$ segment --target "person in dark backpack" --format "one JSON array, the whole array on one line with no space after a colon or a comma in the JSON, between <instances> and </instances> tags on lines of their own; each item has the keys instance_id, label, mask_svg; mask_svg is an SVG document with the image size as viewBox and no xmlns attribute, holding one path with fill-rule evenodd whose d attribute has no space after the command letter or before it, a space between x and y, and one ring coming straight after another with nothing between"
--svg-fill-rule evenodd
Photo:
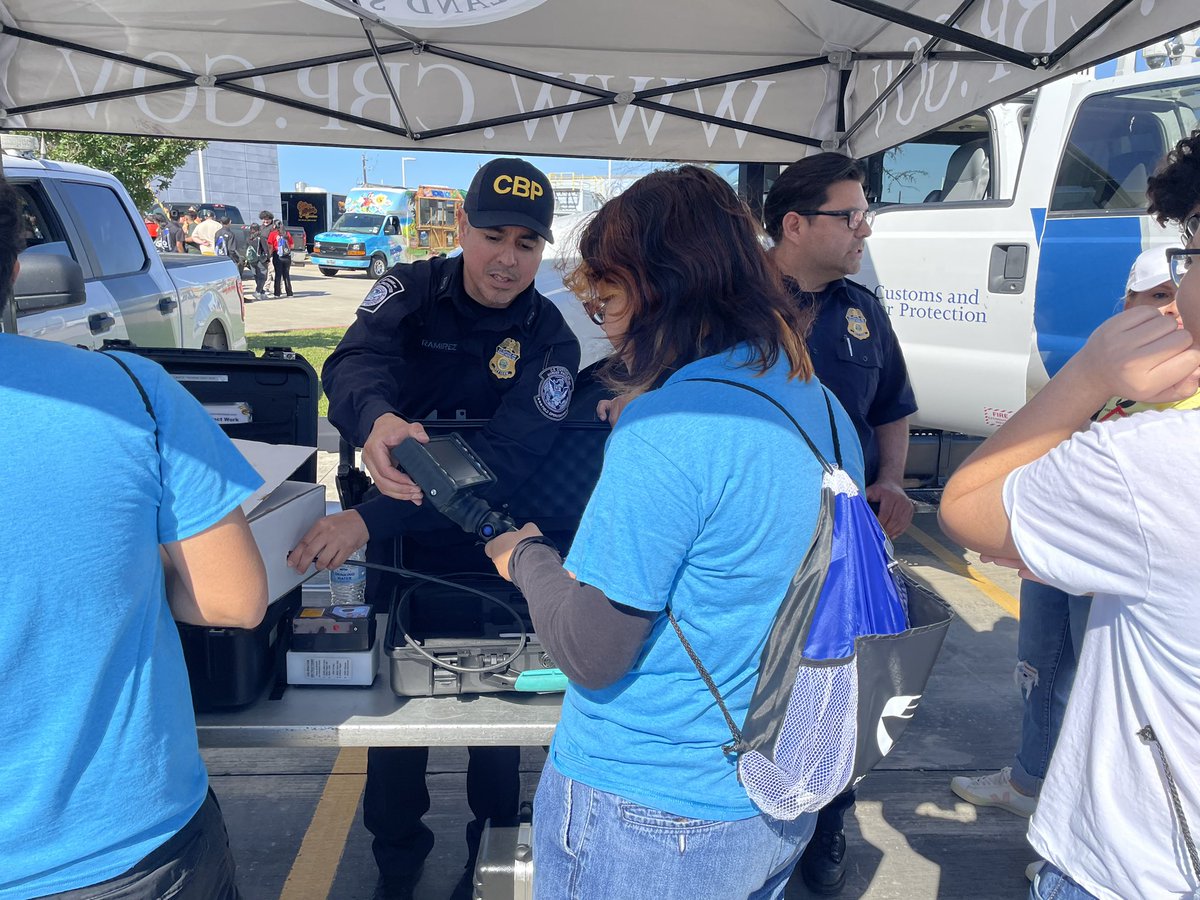
<instances>
[{"instance_id":1,"label":"person in dark backpack","mask_svg":"<svg viewBox=\"0 0 1200 900\"><path fill-rule=\"evenodd\" d=\"M219 256L224 255L232 259L238 267L240 279L242 268L241 255L238 251L235 233L230 227L232 220L228 217L223 217L219 221L221 227L215 234L213 239L215 253Z\"/></svg>"},{"instance_id":2,"label":"person in dark backpack","mask_svg":"<svg viewBox=\"0 0 1200 900\"><path fill-rule=\"evenodd\" d=\"M685 166L647 175L603 206L581 234L580 264L566 281L615 346L604 378L628 400L607 442L602 469L565 563L533 523L485 545L498 573L518 586L528 601L537 636L570 681L535 801L535 897L653 897L657 900L780 898L816 822L812 812L786 822L766 816L754 805L722 747L731 736L725 719L668 621L668 609L713 677L735 722L744 721L757 680L761 650L818 524L824 469L780 410L718 379L762 391L805 427L823 457L836 458L830 418L837 423L846 475L864 491L862 452L847 412L816 382L803 338L805 322L760 242L760 227L729 185L709 169Z\"/></svg>"},{"instance_id":3,"label":"person in dark backpack","mask_svg":"<svg viewBox=\"0 0 1200 900\"><path fill-rule=\"evenodd\" d=\"M264 300L268 297L265 291L270 253L266 240L263 235L261 226L257 223L249 225L249 231L245 253L245 264L250 268L255 280L254 300Z\"/></svg>"},{"instance_id":4,"label":"person in dark backpack","mask_svg":"<svg viewBox=\"0 0 1200 900\"><path fill-rule=\"evenodd\" d=\"M275 220L267 240L271 253L271 257L274 270L274 296L278 299L281 295L281 285L286 291L286 296L293 297L293 292L290 276L294 240L280 220Z\"/></svg>"},{"instance_id":5,"label":"person in dark backpack","mask_svg":"<svg viewBox=\"0 0 1200 900\"><path fill-rule=\"evenodd\" d=\"M171 252L177 252L176 242L171 239L174 237L171 230L169 221L164 213L155 213L154 220L157 226L157 232L153 241L155 247L160 253Z\"/></svg>"}]
</instances>

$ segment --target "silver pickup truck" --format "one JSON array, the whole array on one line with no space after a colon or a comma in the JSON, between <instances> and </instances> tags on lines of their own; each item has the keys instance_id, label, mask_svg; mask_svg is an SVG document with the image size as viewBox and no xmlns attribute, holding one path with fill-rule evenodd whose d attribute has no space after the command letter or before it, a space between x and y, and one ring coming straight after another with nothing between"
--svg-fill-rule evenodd
<instances>
[{"instance_id":1,"label":"silver pickup truck","mask_svg":"<svg viewBox=\"0 0 1200 900\"><path fill-rule=\"evenodd\" d=\"M4 174L24 203L26 249L20 259L30 278L18 277L14 291L18 332L29 336L98 348L107 340L126 340L140 346L226 349L241 350L246 348L244 298L237 268L230 258L157 253L127 191L112 175L82 166L7 155L2 157ZM38 266L25 264L38 254L57 254L74 260L82 271L85 290L84 297L63 294L53 301L33 275Z\"/></svg>"}]
</instances>

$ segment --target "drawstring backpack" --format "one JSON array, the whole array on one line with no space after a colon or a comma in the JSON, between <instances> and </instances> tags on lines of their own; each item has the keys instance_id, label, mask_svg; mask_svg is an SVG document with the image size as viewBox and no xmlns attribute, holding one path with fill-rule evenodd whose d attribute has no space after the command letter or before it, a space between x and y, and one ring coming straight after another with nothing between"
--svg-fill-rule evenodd
<instances>
[{"instance_id":1,"label":"drawstring backpack","mask_svg":"<svg viewBox=\"0 0 1200 900\"><path fill-rule=\"evenodd\" d=\"M791 413L766 393L739 382L713 378L687 379L725 384L757 394L775 405L793 424L823 469L820 510L813 538L777 612L760 658L758 679L743 726L738 729L712 679L687 640L669 607L667 617L722 712L733 739L723 750L736 756L738 776L753 803L766 815L786 821L820 809L852 783L856 783L890 751L915 711L954 614L936 595L902 576L891 547L864 495L843 468L837 429L829 396L825 393L836 464L831 466Z\"/></svg>"}]
</instances>

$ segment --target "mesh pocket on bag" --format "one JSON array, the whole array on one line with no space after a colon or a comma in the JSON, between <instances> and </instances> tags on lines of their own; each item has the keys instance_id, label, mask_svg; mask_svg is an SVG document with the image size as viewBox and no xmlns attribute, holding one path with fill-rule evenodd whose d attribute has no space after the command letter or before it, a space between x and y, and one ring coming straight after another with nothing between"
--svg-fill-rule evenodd
<instances>
[{"instance_id":1,"label":"mesh pocket on bag","mask_svg":"<svg viewBox=\"0 0 1200 900\"><path fill-rule=\"evenodd\" d=\"M790 821L805 813L817 811L841 792L850 781L853 771L857 714L858 678L856 664L852 660L841 665L816 667L800 666L772 759L759 751L744 752L738 762L739 776L752 802L766 814L777 819Z\"/></svg>"}]
</instances>

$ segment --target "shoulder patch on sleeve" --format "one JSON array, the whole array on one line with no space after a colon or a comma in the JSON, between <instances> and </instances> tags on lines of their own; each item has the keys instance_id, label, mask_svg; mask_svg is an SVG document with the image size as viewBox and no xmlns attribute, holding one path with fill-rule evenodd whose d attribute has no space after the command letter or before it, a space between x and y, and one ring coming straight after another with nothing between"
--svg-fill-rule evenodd
<instances>
[{"instance_id":1,"label":"shoulder patch on sleeve","mask_svg":"<svg viewBox=\"0 0 1200 900\"><path fill-rule=\"evenodd\" d=\"M540 374L540 379L535 400L536 407L547 418L557 422L564 419L568 412L574 384L570 371L562 366L555 365L544 369Z\"/></svg>"},{"instance_id":2,"label":"shoulder patch on sleeve","mask_svg":"<svg viewBox=\"0 0 1200 900\"><path fill-rule=\"evenodd\" d=\"M405 288L403 283L397 276L388 274L382 277L370 290L360 305L359 310L365 312L373 314L390 299L404 292Z\"/></svg>"}]
</instances>

